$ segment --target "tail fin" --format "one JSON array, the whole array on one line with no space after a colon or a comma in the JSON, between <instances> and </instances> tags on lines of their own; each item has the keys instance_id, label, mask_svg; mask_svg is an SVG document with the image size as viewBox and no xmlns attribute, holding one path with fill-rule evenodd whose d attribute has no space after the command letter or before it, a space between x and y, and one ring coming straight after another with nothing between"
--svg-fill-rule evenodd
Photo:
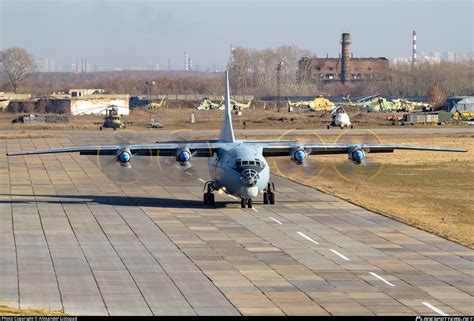
<instances>
[{"instance_id":1,"label":"tail fin","mask_svg":"<svg viewBox=\"0 0 474 321\"><path fill-rule=\"evenodd\" d=\"M228 71L227 69L225 72L225 110L224 123L221 129L219 140L226 142L235 142L235 138L232 123L230 104L230 89Z\"/></svg>"}]
</instances>

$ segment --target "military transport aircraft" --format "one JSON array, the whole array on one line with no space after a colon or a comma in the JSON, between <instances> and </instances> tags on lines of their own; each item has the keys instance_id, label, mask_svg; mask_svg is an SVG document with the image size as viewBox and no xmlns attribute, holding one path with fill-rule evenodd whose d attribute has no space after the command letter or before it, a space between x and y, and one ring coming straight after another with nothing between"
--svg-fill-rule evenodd
<instances>
[{"instance_id":1,"label":"military transport aircraft","mask_svg":"<svg viewBox=\"0 0 474 321\"><path fill-rule=\"evenodd\" d=\"M367 153L375 153L392 152L396 149L462 152L466 150L452 148L408 145L378 144L326 143L300 143L296 141L253 141L235 140L231 116L229 81L228 70L225 74L226 93L225 100L225 116L219 139L215 140L194 140L135 145L82 146L8 153L7 156L78 152L82 155L114 155L116 159L122 166L129 167L129 163L133 157L148 156L173 156L181 166L187 166L193 157L209 157L208 164L211 181L206 182L204 187L206 191L203 196L204 205L213 205L215 201L213 191L221 191L239 197L241 201L241 208L252 208L252 199L262 194L264 204L275 204L274 186L270 180L270 169L265 157L288 157L298 165L302 165L308 155L327 154L346 154L349 160L355 164L360 165Z\"/></svg>"}]
</instances>

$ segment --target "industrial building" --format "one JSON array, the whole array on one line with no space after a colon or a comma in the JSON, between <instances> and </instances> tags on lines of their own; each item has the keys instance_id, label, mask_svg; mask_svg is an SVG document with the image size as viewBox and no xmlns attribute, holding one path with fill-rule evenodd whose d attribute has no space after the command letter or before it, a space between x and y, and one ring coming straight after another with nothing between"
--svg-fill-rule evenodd
<instances>
[{"instance_id":1,"label":"industrial building","mask_svg":"<svg viewBox=\"0 0 474 321\"><path fill-rule=\"evenodd\" d=\"M67 93L55 93L49 96L48 101L49 101L48 105L57 107L58 112L70 113L72 115L84 115L88 114L105 115L107 107L113 106L117 108L119 115L129 115L129 105L130 95L126 94L104 94L104 89L72 89Z\"/></svg>"},{"instance_id":2,"label":"industrial building","mask_svg":"<svg viewBox=\"0 0 474 321\"><path fill-rule=\"evenodd\" d=\"M371 58L354 58L350 51L350 46L351 42L349 33L343 33L341 40L341 53L339 58L333 58L303 57L299 60L298 67L298 80L303 83L331 82L336 81L344 83L352 81L379 80L383 80L387 79L389 70L389 61L386 57Z\"/></svg>"}]
</instances>

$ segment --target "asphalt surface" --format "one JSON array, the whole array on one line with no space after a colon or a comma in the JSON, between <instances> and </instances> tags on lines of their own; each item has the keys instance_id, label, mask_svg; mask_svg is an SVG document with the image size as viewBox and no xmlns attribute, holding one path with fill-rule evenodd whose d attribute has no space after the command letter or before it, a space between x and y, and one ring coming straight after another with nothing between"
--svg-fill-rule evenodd
<instances>
[{"instance_id":1,"label":"asphalt surface","mask_svg":"<svg viewBox=\"0 0 474 321\"><path fill-rule=\"evenodd\" d=\"M376 315L474 315L474 251L465 247L356 206L340 199L279 177L274 177L277 205L265 205L258 200L253 209L241 209L239 200L225 194L216 194L216 207L202 206L203 182L209 179L206 160L193 160L193 168L182 170L172 159L132 158L132 169L122 168L113 159L65 154L7 158L4 152L65 146L116 143L142 143L171 138L154 132L118 132L66 134L57 138L0 140L0 300L13 306L64 309L65 313L93 315L165 315L170 314L225 315L284 314L338 315L353 314Z\"/></svg>"}]
</instances>

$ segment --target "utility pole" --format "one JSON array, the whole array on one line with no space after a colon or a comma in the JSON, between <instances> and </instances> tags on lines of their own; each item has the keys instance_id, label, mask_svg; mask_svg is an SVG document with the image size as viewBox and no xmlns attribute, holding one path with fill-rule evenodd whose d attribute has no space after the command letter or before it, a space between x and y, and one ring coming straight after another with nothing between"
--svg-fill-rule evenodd
<instances>
[{"instance_id":1,"label":"utility pole","mask_svg":"<svg viewBox=\"0 0 474 321\"><path fill-rule=\"evenodd\" d=\"M278 99L277 104L277 111L280 112L280 103L279 105L280 100L280 96L281 90L280 92L281 82L281 73L283 62L280 61L277 65L276 69L277 73L277 95Z\"/></svg>"},{"instance_id":2,"label":"utility pole","mask_svg":"<svg viewBox=\"0 0 474 321\"><path fill-rule=\"evenodd\" d=\"M148 107L150 115L150 124L152 121L152 112L151 103L152 105L151 96L151 89L150 87L156 83L153 80L152 82L146 81L147 90L148 98Z\"/></svg>"}]
</instances>

